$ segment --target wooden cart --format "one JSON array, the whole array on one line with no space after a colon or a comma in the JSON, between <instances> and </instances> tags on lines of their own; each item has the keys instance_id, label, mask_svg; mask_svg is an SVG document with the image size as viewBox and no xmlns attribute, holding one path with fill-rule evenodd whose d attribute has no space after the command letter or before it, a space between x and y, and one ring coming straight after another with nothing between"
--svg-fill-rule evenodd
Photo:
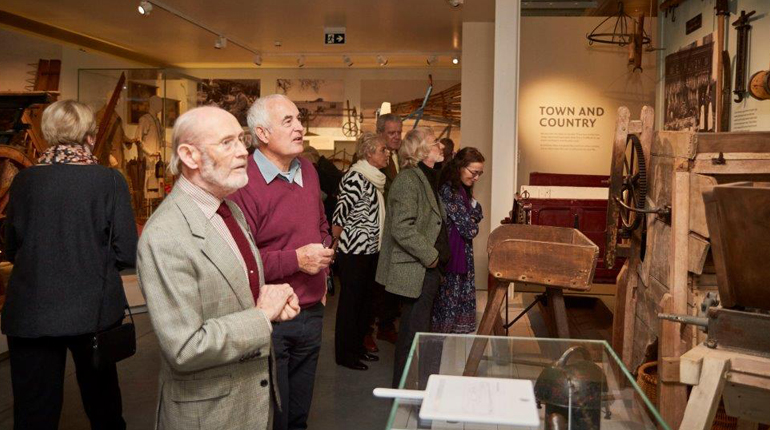
<instances>
[{"instance_id":1,"label":"wooden cart","mask_svg":"<svg viewBox=\"0 0 770 430\"><path fill-rule=\"evenodd\" d=\"M504 302L509 282L524 282L546 287L546 294L550 310L545 318L552 319L560 338L570 338L562 289L583 290L590 289L598 257L599 248L578 230L570 228L516 224L504 224L494 230L488 238L489 271L494 280L489 287L489 298L477 332L481 336L499 333L501 328L500 311ZM475 375L486 344L486 338L479 338L474 341L464 372L465 375Z\"/></svg>"}]
</instances>

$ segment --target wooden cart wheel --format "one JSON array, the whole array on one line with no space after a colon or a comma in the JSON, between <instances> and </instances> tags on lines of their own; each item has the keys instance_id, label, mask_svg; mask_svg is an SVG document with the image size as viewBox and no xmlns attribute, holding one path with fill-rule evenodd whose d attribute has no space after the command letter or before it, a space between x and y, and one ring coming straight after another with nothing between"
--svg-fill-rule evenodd
<instances>
[{"instance_id":1,"label":"wooden cart wheel","mask_svg":"<svg viewBox=\"0 0 770 430\"><path fill-rule=\"evenodd\" d=\"M616 136L613 148L612 163L610 173L610 186L608 200L605 249L604 261L610 269L613 266L616 258L618 238L629 238L632 232L641 225L645 215L634 211L644 209L647 190L647 180L646 163L641 143L638 137L632 134ZM620 121L626 121L618 129L625 131L628 127L628 120L629 112L625 107L619 110Z\"/></svg>"},{"instance_id":2,"label":"wooden cart wheel","mask_svg":"<svg viewBox=\"0 0 770 430\"><path fill-rule=\"evenodd\" d=\"M622 226L620 233L621 237L628 238L634 230L638 228L645 216L628 208L640 210L644 210L647 191L647 178L646 165L640 140L636 135L629 135L626 143L625 152L626 155L623 161L623 182L621 188L620 196L612 196L611 198L618 197L623 204L620 208L620 215Z\"/></svg>"},{"instance_id":3,"label":"wooden cart wheel","mask_svg":"<svg viewBox=\"0 0 770 430\"><path fill-rule=\"evenodd\" d=\"M357 137L359 133L358 127L356 123L354 122L347 122L342 126L343 134L347 137Z\"/></svg>"}]
</instances>

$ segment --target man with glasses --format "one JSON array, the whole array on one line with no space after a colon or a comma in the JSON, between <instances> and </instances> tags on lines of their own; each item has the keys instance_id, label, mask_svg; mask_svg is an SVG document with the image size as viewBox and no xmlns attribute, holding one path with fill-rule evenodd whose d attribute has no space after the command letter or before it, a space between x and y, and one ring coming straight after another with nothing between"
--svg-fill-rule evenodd
<instances>
[{"instance_id":1,"label":"man with glasses","mask_svg":"<svg viewBox=\"0 0 770 430\"><path fill-rule=\"evenodd\" d=\"M271 374L271 322L289 321L300 312L298 298L289 285L264 285L265 269L241 212L235 204L224 201L225 197L247 183L246 165L248 156L243 131L233 115L217 107L201 107L185 112L175 123L170 171L179 177L172 191L150 218L139 241L137 256L137 271L139 283L147 302L150 318L161 349L160 391L155 428L169 429L214 428L267 430L273 412L276 386Z\"/></svg>"},{"instance_id":2,"label":"man with glasses","mask_svg":"<svg viewBox=\"0 0 770 430\"><path fill-rule=\"evenodd\" d=\"M298 108L284 95L271 95L256 100L249 110L247 119L250 131L257 139L257 148L248 160L248 184L229 197L242 209L264 260L266 282L288 283L297 295L302 312L294 320L274 326L272 335L277 363L276 367L282 411L275 413L274 430L305 429L310 408L316 369L320 350L327 274L334 251L324 246L323 241L329 234L320 192L319 178L310 161L302 158L304 129L300 121Z\"/></svg>"}]
</instances>

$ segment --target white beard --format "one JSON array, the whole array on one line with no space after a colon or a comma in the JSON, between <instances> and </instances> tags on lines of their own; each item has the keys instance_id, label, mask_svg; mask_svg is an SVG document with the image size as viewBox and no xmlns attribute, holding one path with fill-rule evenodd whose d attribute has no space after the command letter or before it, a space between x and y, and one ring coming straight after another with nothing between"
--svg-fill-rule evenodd
<instances>
[{"instance_id":1,"label":"white beard","mask_svg":"<svg viewBox=\"0 0 770 430\"><path fill-rule=\"evenodd\" d=\"M231 175L232 171L227 171L220 169L214 161L203 151L201 151L202 157L202 165L200 171L201 176L205 181L222 190L226 194L230 194L245 186L248 182L248 177L244 169L243 174Z\"/></svg>"}]
</instances>

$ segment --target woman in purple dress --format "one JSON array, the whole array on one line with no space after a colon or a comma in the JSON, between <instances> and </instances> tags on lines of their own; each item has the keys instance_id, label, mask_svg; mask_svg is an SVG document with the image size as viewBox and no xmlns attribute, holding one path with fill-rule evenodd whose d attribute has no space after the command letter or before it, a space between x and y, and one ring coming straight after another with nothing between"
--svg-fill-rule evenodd
<instances>
[{"instance_id":1,"label":"woman in purple dress","mask_svg":"<svg viewBox=\"0 0 770 430\"><path fill-rule=\"evenodd\" d=\"M483 173L485 158L476 148L468 147L460 150L444 168L441 174L439 195L447 214L447 228L451 257L445 269L445 275L441 284L438 296L435 300L432 321L433 332L448 333L470 333L476 329L476 307L474 262L472 241L480 231L478 225L483 217L481 205L473 198L473 186Z\"/></svg>"}]
</instances>

